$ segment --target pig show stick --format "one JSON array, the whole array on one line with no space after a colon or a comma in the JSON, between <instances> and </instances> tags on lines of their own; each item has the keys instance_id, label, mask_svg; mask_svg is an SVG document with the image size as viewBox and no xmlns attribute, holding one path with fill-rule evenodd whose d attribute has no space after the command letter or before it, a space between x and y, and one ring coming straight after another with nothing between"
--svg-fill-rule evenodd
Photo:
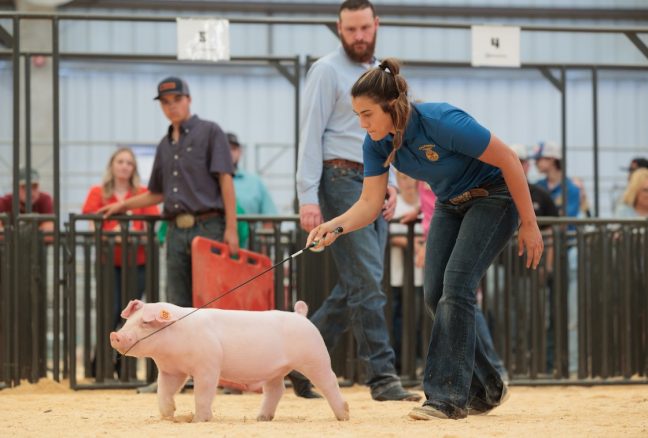
<instances>
[{"instance_id":1,"label":"pig show stick","mask_svg":"<svg viewBox=\"0 0 648 438\"><path fill-rule=\"evenodd\" d=\"M319 241L313 241L311 244L298 251L267 269L259 273L242 283L234 287L181 317L176 320L171 322L167 325L160 328L142 338L137 340L122 356L126 356L128 352L140 342L167 328L203 308L231 293L261 276L283 264L287 261L295 258L303 253L307 250L316 247L319 243ZM338 227L332 232L337 235L343 233L343 227Z\"/></svg>"}]
</instances>

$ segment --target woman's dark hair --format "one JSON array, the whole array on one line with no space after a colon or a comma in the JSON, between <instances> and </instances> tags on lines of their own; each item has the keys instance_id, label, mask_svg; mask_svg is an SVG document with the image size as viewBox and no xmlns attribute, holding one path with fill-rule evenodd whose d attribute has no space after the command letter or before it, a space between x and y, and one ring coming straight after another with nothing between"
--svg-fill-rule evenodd
<instances>
[{"instance_id":1,"label":"woman's dark hair","mask_svg":"<svg viewBox=\"0 0 648 438\"><path fill-rule=\"evenodd\" d=\"M381 62L379 66L366 71L356 82L350 91L353 98L364 96L370 98L391 116L395 131L393 142L393 149L383 165L386 167L393 162L396 151L401 147L404 132L410 115L411 108L408 96L408 85L405 79L399 74L400 68L399 62L393 58L387 58Z\"/></svg>"}]
</instances>

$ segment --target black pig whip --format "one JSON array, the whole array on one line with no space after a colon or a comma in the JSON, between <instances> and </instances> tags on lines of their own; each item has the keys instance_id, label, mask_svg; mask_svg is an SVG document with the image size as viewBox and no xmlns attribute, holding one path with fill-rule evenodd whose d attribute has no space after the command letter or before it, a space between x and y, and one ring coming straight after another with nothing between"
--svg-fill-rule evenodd
<instances>
[{"instance_id":1,"label":"black pig whip","mask_svg":"<svg viewBox=\"0 0 648 438\"><path fill-rule=\"evenodd\" d=\"M198 311L228 295L233 292L283 264L287 261L295 258L302 254L307 250L316 247L319 243L319 241L313 241L311 244L294 253L263 271L255 275L249 279L216 297L199 307L186 314L174 321L156 330L144 337L138 340L120 356L126 356L128 352L136 346L140 342L150 337ZM343 232L343 227L338 227L332 232L337 235L344 233Z\"/></svg>"}]
</instances>

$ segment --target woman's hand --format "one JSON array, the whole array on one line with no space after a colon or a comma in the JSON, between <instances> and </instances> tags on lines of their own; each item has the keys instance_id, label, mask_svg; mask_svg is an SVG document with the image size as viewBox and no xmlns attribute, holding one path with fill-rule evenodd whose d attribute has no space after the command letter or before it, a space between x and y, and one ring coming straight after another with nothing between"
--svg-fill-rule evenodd
<instances>
[{"instance_id":1,"label":"woman's hand","mask_svg":"<svg viewBox=\"0 0 648 438\"><path fill-rule=\"evenodd\" d=\"M536 269L541 259L544 249L544 245L541 233L536 222L531 222L529 223L523 223L518 230L518 255L523 256L525 249L527 256L526 263L526 267Z\"/></svg>"},{"instance_id":2,"label":"woman's hand","mask_svg":"<svg viewBox=\"0 0 648 438\"><path fill-rule=\"evenodd\" d=\"M309 234L307 241L306 247L316 252L322 251L327 246L332 244L342 232L342 228L337 226L330 221L321 224L314 228ZM310 247L314 242L316 243L312 248Z\"/></svg>"}]
</instances>

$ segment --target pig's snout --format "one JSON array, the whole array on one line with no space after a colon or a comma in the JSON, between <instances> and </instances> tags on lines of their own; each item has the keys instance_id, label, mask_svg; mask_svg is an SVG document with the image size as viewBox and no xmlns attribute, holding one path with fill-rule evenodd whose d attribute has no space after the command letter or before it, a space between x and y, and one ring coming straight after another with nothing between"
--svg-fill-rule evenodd
<instances>
[{"instance_id":1,"label":"pig's snout","mask_svg":"<svg viewBox=\"0 0 648 438\"><path fill-rule=\"evenodd\" d=\"M119 352L122 353L127 350L127 347L133 342L129 342L129 337L123 333L115 332L110 332L110 342L112 347Z\"/></svg>"}]
</instances>

